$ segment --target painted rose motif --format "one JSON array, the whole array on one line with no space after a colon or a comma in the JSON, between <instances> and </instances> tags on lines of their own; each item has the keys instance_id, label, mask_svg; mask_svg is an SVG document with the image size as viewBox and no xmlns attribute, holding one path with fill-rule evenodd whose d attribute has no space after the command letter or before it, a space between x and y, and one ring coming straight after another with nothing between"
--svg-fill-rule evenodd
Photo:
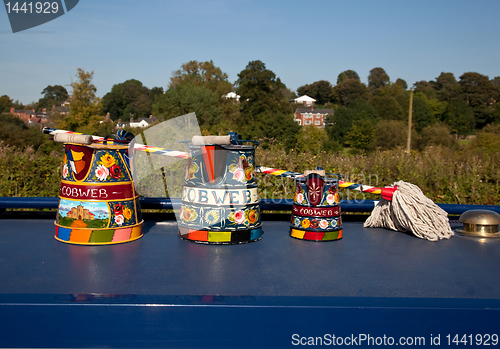
<instances>
[{"instance_id":1,"label":"painted rose motif","mask_svg":"<svg viewBox=\"0 0 500 349\"><path fill-rule=\"evenodd\" d=\"M329 205L331 205L335 203L335 195L330 193L330 194L327 195L326 200Z\"/></svg>"},{"instance_id":2,"label":"painted rose motif","mask_svg":"<svg viewBox=\"0 0 500 349\"><path fill-rule=\"evenodd\" d=\"M132 216L132 212L128 207L124 207L123 210L123 215L126 220L129 220Z\"/></svg>"},{"instance_id":3,"label":"painted rose motif","mask_svg":"<svg viewBox=\"0 0 500 349\"><path fill-rule=\"evenodd\" d=\"M240 182L244 182L245 180L245 172L241 168L237 168L233 173L233 179L234 179Z\"/></svg>"},{"instance_id":4,"label":"painted rose motif","mask_svg":"<svg viewBox=\"0 0 500 349\"><path fill-rule=\"evenodd\" d=\"M319 225L319 226L321 229L325 229L327 228L329 224L328 221L323 219L324 220L320 220Z\"/></svg>"},{"instance_id":5,"label":"painted rose motif","mask_svg":"<svg viewBox=\"0 0 500 349\"><path fill-rule=\"evenodd\" d=\"M310 222L309 219L305 218L307 219L304 219L301 223L302 227L304 228L308 228L310 226Z\"/></svg>"},{"instance_id":6,"label":"painted rose motif","mask_svg":"<svg viewBox=\"0 0 500 349\"><path fill-rule=\"evenodd\" d=\"M245 222L245 213L241 210L234 212L234 219L237 224L241 224Z\"/></svg>"},{"instance_id":7,"label":"painted rose motif","mask_svg":"<svg viewBox=\"0 0 500 349\"><path fill-rule=\"evenodd\" d=\"M116 164L116 160L113 156L108 153L104 154L106 155L101 156L100 160L102 165L103 165L108 168Z\"/></svg>"},{"instance_id":8,"label":"painted rose motif","mask_svg":"<svg viewBox=\"0 0 500 349\"><path fill-rule=\"evenodd\" d=\"M122 215L123 213L124 208L123 204L116 204L113 208L115 216L116 215Z\"/></svg>"},{"instance_id":9,"label":"painted rose motif","mask_svg":"<svg viewBox=\"0 0 500 349\"><path fill-rule=\"evenodd\" d=\"M335 186L333 184L328 190L329 193L333 194L337 193L335 192L337 191Z\"/></svg>"},{"instance_id":10,"label":"painted rose motif","mask_svg":"<svg viewBox=\"0 0 500 349\"><path fill-rule=\"evenodd\" d=\"M98 180L102 181L106 180L109 174L109 172L108 168L103 165L98 165L95 172L95 176L96 176Z\"/></svg>"},{"instance_id":11,"label":"painted rose motif","mask_svg":"<svg viewBox=\"0 0 500 349\"><path fill-rule=\"evenodd\" d=\"M245 169L245 178L248 182L249 181L253 178L253 166L250 166Z\"/></svg>"},{"instance_id":12,"label":"painted rose motif","mask_svg":"<svg viewBox=\"0 0 500 349\"><path fill-rule=\"evenodd\" d=\"M67 164L64 164L62 170L62 174L63 178L67 178L69 174L69 170Z\"/></svg>"},{"instance_id":13,"label":"painted rose motif","mask_svg":"<svg viewBox=\"0 0 500 349\"><path fill-rule=\"evenodd\" d=\"M198 172L199 169L199 166L195 163L191 163L192 160L190 159L187 167L186 176L187 179L193 179L198 178L194 175Z\"/></svg>"},{"instance_id":14,"label":"painted rose motif","mask_svg":"<svg viewBox=\"0 0 500 349\"><path fill-rule=\"evenodd\" d=\"M109 175L113 178L118 179L121 177L122 173L122 172L119 166L115 164L109 168Z\"/></svg>"},{"instance_id":15,"label":"painted rose motif","mask_svg":"<svg viewBox=\"0 0 500 349\"><path fill-rule=\"evenodd\" d=\"M116 215L115 218L115 223L118 225L122 225L125 221L124 216L122 215Z\"/></svg>"}]
</instances>

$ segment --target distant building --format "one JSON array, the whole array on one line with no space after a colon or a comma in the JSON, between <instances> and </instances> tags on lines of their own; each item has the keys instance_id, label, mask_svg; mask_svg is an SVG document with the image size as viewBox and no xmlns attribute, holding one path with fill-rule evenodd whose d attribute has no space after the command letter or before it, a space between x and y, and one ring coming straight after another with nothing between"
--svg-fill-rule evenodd
<instances>
[{"instance_id":1,"label":"distant building","mask_svg":"<svg viewBox=\"0 0 500 349\"><path fill-rule=\"evenodd\" d=\"M306 107L309 106L313 107L316 100L306 95L303 95L293 100L295 104L301 104Z\"/></svg>"},{"instance_id":2,"label":"distant building","mask_svg":"<svg viewBox=\"0 0 500 349\"><path fill-rule=\"evenodd\" d=\"M235 99L237 103L238 102L240 101L240 96L233 92L231 92L223 96L226 99Z\"/></svg>"},{"instance_id":3,"label":"distant building","mask_svg":"<svg viewBox=\"0 0 500 349\"><path fill-rule=\"evenodd\" d=\"M314 125L318 127L325 127L325 118L327 114L334 115L334 109L325 109L303 108L297 108L294 114L294 121L298 123L299 125L303 126L310 125Z\"/></svg>"},{"instance_id":4,"label":"distant building","mask_svg":"<svg viewBox=\"0 0 500 349\"><path fill-rule=\"evenodd\" d=\"M89 211L90 210L84 208L81 204L76 207L72 207L70 212L67 213L66 217L69 218L83 220L93 220L95 219L95 215Z\"/></svg>"},{"instance_id":5,"label":"distant building","mask_svg":"<svg viewBox=\"0 0 500 349\"><path fill-rule=\"evenodd\" d=\"M127 123L120 123L124 126L120 127L119 124L121 121L120 119L118 123L117 124L117 128L122 128L126 126L129 126L133 128L144 128L150 126L158 120L152 115L151 114L149 118L140 118L134 121L134 119L130 117L130 121L127 125Z\"/></svg>"},{"instance_id":6,"label":"distant building","mask_svg":"<svg viewBox=\"0 0 500 349\"><path fill-rule=\"evenodd\" d=\"M28 124L40 124L45 123L49 120L45 111L41 112L35 112L35 109L29 110L17 110L11 107L10 112L11 114L15 115Z\"/></svg>"}]
</instances>

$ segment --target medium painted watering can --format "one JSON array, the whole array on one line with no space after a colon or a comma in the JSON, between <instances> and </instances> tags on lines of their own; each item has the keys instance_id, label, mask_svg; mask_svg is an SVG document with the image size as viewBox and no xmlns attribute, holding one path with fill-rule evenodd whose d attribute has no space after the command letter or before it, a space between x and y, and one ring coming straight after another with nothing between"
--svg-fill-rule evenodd
<instances>
[{"instance_id":1,"label":"medium painted watering can","mask_svg":"<svg viewBox=\"0 0 500 349\"><path fill-rule=\"evenodd\" d=\"M227 136L195 136L189 147L189 157L185 175L180 212L180 218L178 222L180 238L194 242L209 244L235 244L253 242L261 239L262 235L259 199L255 177L255 147L251 145L245 145L238 135L232 133Z\"/></svg>"},{"instance_id":2,"label":"medium painted watering can","mask_svg":"<svg viewBox=\"0 0 500 349\"><path fill-rule=\"evenodd\" d=\"M142 237L142 220L138 195L135 190L132 177L129 154L129 143L133 138L133 134L119 130L113 137L107 137L101 142L92 142L91 136L80 135L68 136L68 142L64 142L65 155L62 167L62 174L56 223L56 239L63 242L84 245L101 245L121 243L132 241ZM71 137L79 137L78 141L71 142Z\"/></svg>"}]
</instances>

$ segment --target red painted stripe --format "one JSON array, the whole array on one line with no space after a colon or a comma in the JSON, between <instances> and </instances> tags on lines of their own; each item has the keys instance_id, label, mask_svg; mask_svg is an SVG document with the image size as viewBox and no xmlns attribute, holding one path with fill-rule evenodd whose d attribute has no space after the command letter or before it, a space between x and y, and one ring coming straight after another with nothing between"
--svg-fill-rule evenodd
<instances>
[{"instance_id":1,"label":"red painted stripe","mask_svg":"<svg viewBox=\"0 0 500 349\"><path fill-rule=\"evenodd\" d=\"M208 178L210 183L214 183L215 181L215 159L214 155L215 151L215 146L202 146L201 148L204 160L206 171L209 178Z\"/></svg>"}]
</instances>

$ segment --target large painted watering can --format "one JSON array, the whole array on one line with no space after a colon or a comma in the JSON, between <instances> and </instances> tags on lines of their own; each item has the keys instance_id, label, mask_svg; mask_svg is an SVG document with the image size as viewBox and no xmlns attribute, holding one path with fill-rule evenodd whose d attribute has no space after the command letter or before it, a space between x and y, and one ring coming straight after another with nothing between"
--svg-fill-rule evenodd
<instances>
[{"instance_id":1,"label":"large painted watering can","mask_svg":"<svg viewBox=\"0 0 500 349\"><path fill-rule=\"evenodd\" d=\"M101 245L121 243L132 241L142 237L142 222L139 199L134 187L131 170L129 154L129 143L133 138L133 134L119 130L113 137L107 137L101 142L93 142L91 136L81 135L67 135L64 143L65 155L62 167L62 174L57 217L55 222L56 228L55 238L60 241L68 243L84 245Z\"/></svg>"},{"instance_id":2,"label":"large painted watering can","mask_svg":"<svg viewBox=\"0 0 500 349\"><path fill-rule=\"evenodd\" d=\"M254 173L255 165L255 147L251 145L245 145L238 135L232 133L227 136L195 136L189 147L189 157L185 175L180 212L180 218L178 222L180 238L194 242L209 244L235 244L253 242L261 239L262 234L258 192Z\"/></svg>"},{"instance_id":3,"label":"large painted watering can","mask_svg":"<svg viewBox=\"0 0 500 349\"><path fill-rule=\"evenodd\" d=\"M338 193L338 179L332 178L327 178L323 169L319 168L318 169L304 172L304 177L296 178L296 189L292 211L290 227L290 236L301 240L320 241L328 241L342 239L342 225L339 194Z\"/></svg>"}]
</instances>

